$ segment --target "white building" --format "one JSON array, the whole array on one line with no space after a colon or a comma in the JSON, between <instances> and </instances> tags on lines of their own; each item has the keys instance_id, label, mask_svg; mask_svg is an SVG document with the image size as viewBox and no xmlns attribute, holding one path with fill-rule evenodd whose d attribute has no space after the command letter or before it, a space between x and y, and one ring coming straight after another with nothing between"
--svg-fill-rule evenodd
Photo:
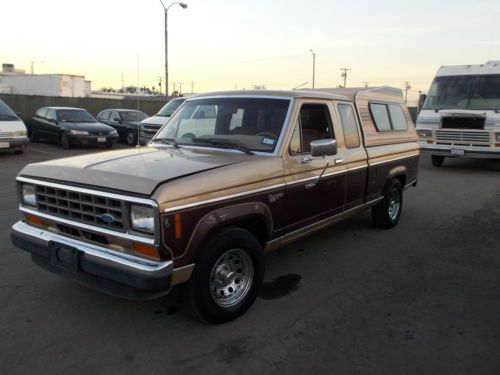
<instances>
[{"instance_id":1,"label":"white building","mask_svg":"<svg viewBox=\"0 0 500 375\"><path fill-rule=\"evenodd\" d=\"M14 70L12 64L3 64L3 69L0 75L0 85L2 92L6 93L24 95L58 96L67 97L84 97L91 95L91 81L87 81L84 76L64 74L27 74Z\"/></svg>"}]
</instances>

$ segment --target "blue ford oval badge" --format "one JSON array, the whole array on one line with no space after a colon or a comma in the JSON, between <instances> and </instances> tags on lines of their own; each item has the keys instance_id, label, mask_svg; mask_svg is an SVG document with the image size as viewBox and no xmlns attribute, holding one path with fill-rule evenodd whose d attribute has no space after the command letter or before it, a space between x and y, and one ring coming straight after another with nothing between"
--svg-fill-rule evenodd
<instances>
[{"instance_id":1,"label":"blue ford oval badge","mask_svg":"<svg viewBox=\"0 0 500 375\"><path fill-rule=\"evenodd\" d=\"M115 221L115 218L110 214L107 213L100 216L101 220L105 222L106 223L111 223Z\"/></svg>"}]
</instances>

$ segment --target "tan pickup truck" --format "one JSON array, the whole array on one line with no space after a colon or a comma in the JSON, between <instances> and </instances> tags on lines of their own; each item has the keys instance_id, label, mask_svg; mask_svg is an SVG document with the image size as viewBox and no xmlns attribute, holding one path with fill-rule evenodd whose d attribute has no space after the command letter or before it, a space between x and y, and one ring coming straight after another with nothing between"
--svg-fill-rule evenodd
<instances>
[{"instance_id":1,"label":"tan pickup truck","mask_svg":"<svg viewBox=\"0 0 500 375\"><path fill-rule=\"evenodd\" d=\"M16 246L31 253L33 261L49 270L104 292L127 298L151 298L167 294L173 285L180 284L188 307L202 320L218 323L233 319L245 312L255 300L264 276L264 252L272 250L370 207L374 223L381 228L391 228L400 220L404 189L417 183L417 170L420 153L414 127L399 90L383 87L371 89L296 91L246 91L210 93L189 98L158 133L148 147L114 151L32 164L25 167L17 178L20 206L24 219L12 226L11 239Z\"/></svg>"}]
</instances>

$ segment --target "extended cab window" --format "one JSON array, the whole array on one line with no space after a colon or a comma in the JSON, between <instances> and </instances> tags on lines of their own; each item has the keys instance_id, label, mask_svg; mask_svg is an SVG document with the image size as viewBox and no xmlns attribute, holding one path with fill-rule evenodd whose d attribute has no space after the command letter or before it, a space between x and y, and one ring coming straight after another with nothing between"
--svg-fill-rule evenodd
<instances>
[{"instance_id":1,"label":"extended cab window","mask_svg":"<svg viewBox=\"0 0 500 375\"><path fill-rule=\"evenodd\" d=\"M324 104L308 104L310 103L302 105L299 116L296 123L289 150L290 154L310 153L310 142L314 140L334 138L331 118L328 106Z\"/></svg>"},{"instance_id":2,"label":"extended cab window","mask_svg":"<svg viewBox=\"0 0 500 375\"><path fill-rule=\"evenodd\" d=\"M371 114L376 127L379 132L396 131L406 130L408 126L406 119L402 110L399 104L391 103L370 103L369 105Z\"/></svg>"},{"instance_id":3,"label":"extended cab window","mask_svg":"<svg viewBox=\"0 0 500 375\"><path fill-rule=\"evenodd\" d=\"M360 140L358 131L357 124L354 112L352 105L348 104L339 104L338 109L343 130L345 143L347 148L357 148L360 144Z\"/></svg>"}]
</instances>

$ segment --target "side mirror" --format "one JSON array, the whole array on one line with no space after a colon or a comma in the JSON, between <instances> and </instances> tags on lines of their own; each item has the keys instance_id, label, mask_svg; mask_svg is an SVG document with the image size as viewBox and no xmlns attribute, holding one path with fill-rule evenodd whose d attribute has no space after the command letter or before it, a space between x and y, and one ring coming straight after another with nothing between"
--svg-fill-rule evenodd
<instances>
[{"instance_id":1,"label":"side mirror","mask_svg":"<svg viewBox=\"0 0 500 375\"><path fill-rule=\"evenodd\" d=\"M419 96L418 107L421 108L422 108L427 97L427 95L425 94L420 94Z\"/></svg>"},{"instance_id":2,"label":"side mirror","mask_svg":"<svg viewBox=\"0 0 500 375\"><path fill-rule=\"evenodd\" d=\"M323 157L337 154L337 144L336 140L332 139L323 139L319 140L315 140L310 142L311 156L314 157Z\"/></svg>"},{"instance_id":3,"label":"side mirror","mask_svg":"<svg viewBox=\"0 0 500 375\"><path fill-rule=\"evenodd\" d=\"M121 123L121 122L120 118L116 117L112 119L114 120L113 121Z\"/></svg>"}]
</instances>

